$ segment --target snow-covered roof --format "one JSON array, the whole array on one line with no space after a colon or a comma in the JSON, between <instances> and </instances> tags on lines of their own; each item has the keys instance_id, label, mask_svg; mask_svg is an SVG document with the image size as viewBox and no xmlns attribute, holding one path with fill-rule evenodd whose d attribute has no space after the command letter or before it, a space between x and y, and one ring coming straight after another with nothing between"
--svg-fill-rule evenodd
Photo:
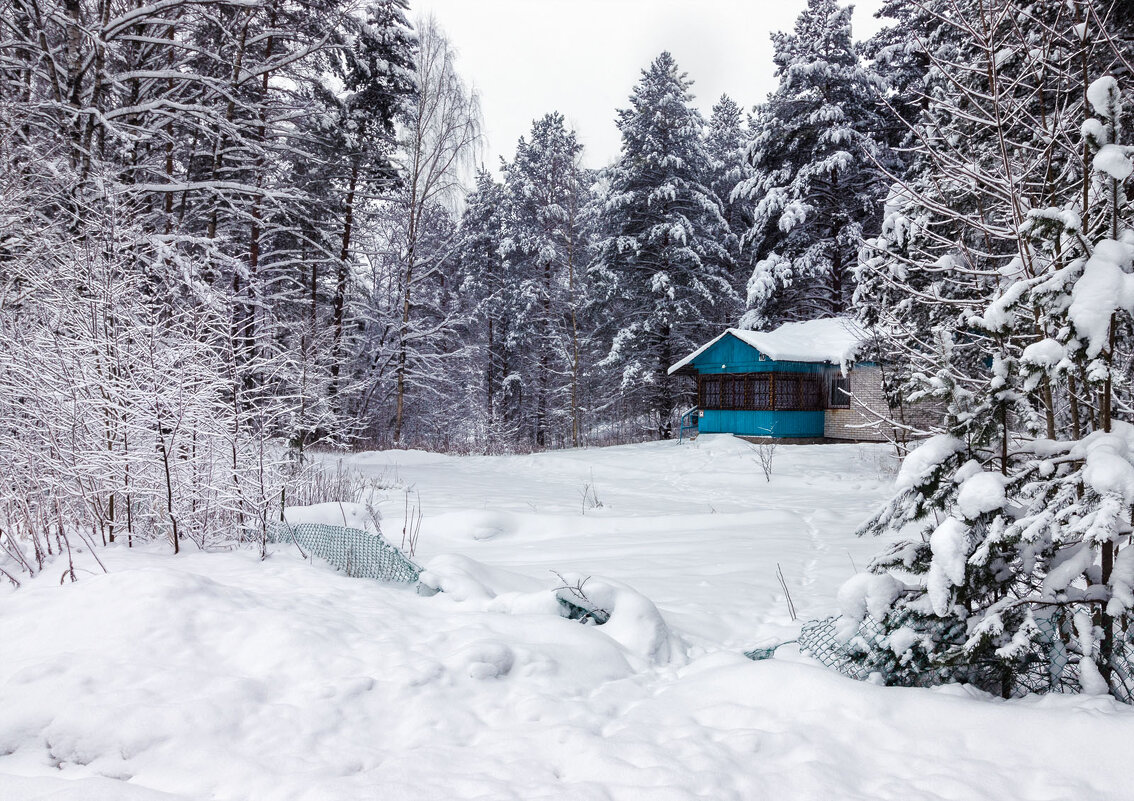
<instances>
[{"instance_id":1,"label":"snow-covered roof","mask_svg":"<svg viewBox=\"0 0 1134 801\"><path fill-rule=\"evenodd\" d=\"M817 362L836 364L844 369L854 361L862 344L868 339L868 332L854 320L844 317L836 317L801 322L787 323L770 332L760 332L731 328L696 350L669 368L668 373L672 374L689 364L696 358L726 336L731 335L754 348L768 358L776 361Z\"/></svg>"}]
</instances>

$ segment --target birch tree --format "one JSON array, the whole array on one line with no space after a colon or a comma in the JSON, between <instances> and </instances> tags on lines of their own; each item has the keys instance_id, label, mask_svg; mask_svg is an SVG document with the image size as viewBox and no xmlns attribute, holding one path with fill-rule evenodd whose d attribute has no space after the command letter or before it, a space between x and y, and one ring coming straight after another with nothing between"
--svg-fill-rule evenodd
<instances>
[{"instance_id":1,"label":"birch tree","mask_svg":"<svg viewBox=\"0 0 1134 801\"><path fill-rule=\"evenodd\" d=\"M418 289L434 279L452 254L455 241L451 238L432 242L428 253L422 246L428 236L427 219L438 205L452 208L462 194L466 173L474 161L482 137L478 96L469 90L456 70L454 50L435 20L431 16L418 22L418 48L415 64L417 99L404 120L401 170L405 185L391 207L401 220L400 286L401 304L394 360L394 411L392 425L394 443L400 442L404 422L406 399L415 365L413 358L429 338L441 333L420 324L415 311L419 298Z\"/></svg>"}]
</instances>

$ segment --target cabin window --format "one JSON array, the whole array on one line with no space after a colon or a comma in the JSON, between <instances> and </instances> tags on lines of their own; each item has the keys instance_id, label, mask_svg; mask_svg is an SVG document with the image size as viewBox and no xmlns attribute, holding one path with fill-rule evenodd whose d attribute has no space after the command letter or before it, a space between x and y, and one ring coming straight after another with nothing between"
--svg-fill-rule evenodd
<instances>
[{"instance_id":1,"label":"cabin window","mask_svg":"<svg viewBox=\"0 0 1134 801\"><path fill-rule=\"evenodd\" d=\"M801 408L799 390L799 377L795 375L776 375L774 382L774 409L779 410L796 410Z\"/></svg>"},{"instance_id":2,"label":"cabin window","mask_svg":"<svg viewBox=\"0 0 1134 801\"><path fill-rule=\"evenodd\" d=\"M703 409L719 409L723 408L721 404L721 377L717 376L702 376L699 381L700 385L700 404Z\"/></svg>"},{"instance_id":3,"label":"cabin window","mask_svg":"<svg viewBox=\"0 0 1134 801\"><path fill-rule=\"evenodd\" d=\"M836 377L831 379L829 389L828 408L850 408L850 382L849 377Z\"/></svg>"},{"instance_id":4,"label":"cabin window","mask_svg":"<svg viewBox=\"0 0 1134 801\"><path fill-rule=\"evenodd\" d=\"M817 378L812 376L800 377L800 404L801 408L809 410L819 410L823 408L823 388Z\"/></svg>"},{"instance_id":5,"label":"cabin window","mask_svg":"<svg viewBox=\"0 0 1134 801\"><path fill-rule=\"evenodd\" d=\"M720 402L721 408L744 408L744 380L740 376L730 376L721 382L720 389Z\"/></svg>"},{"instance_id":6,"label":"cabin window","mask_svg":"<svg viewBox=\"0 0 1134 801\"><path fill-rule=\"evenodd\" d=\"M774 373L751 373L747 374L703 375L699 377L699 400L701 409L763 411L773 410L792 411L818 411L824 409L825 387L820 376L808 374Z\"/></svg>"},{"instance_id":7,"label":"cabin window","mask_svg":"<svg viewBox=\"0 0 1134 801\"><path fill-rule=\"evenodd\" d=\"M753 401L750 408L756 410L765 410L770 408L771 404L771 376L768 374L756 374L751 377L751 382L753 393Z\"/></svg>"}]
</instances>

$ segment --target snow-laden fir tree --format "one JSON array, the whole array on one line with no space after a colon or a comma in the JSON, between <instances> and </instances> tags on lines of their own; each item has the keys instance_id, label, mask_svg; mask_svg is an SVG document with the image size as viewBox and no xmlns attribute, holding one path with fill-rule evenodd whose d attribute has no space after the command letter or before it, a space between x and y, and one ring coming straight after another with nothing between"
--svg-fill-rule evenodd
<instances>
[{"instance_id":1,"label":"snow-laden fir tree","mask_svg":"<svg viewBox=\"0 0 1134 801\"><path fill-rule=\"evenodd\" d=\"M514 338L511 333L514 295L503 254L503 219L505 207L503 185L495 180L487 170L482 168L477 173L474 189L466 198L460 225L460 292L469 305L470 332L476 343L473 355L477 401L473 405L478 437L490 448L501 448L516 441L518 413L506 379L513 367L515 356Z\"/></svg>"},{"instance_id":2,"label":"snow-laden fir tree","mask_svg":"<svg viewBox=\"0 0 1134 801\"><path fill-rule=\"evenodd\" d=\"M369 369L361 354L369 321L359 318L357 279L359 245L382 207L375 200L397 187L398 175L394 164L395 120L411 102L416 88L413 73L414 38L405 16L406 0L378 0L367 5L359 15L347 15L338 34L338 46L327 52L327 73L311 82L310 95L326 112L305 117L296 123L307 146L290 151L289 169L306 196L319 201L305 205L282 226L296 240L295 251L304 266L297 278L303 290L296 312L299 332L298 355L303 365L295 391L302 399L290 438L299 448L332 432L354 436L361 432L357 417L365 397Z\"/></svg>"},{"instance_id":3,"label":"snow-laden fir tree","mask_svg":"<svg viewBox=\"0 0 1134 801\"><path fill-rule=\"evenodd\" d=\"M741 107L727 95L723 95L712 109L706 132L706 146L710 162L710 187L723 204L725 221L728 225L727 245L735 266L733 286L743 286L751 274L752 264L741 251L741 238L752 226L751 205L745 198L733 197L733 190L753 174L747 158L748 138ZM744 309L740 308L729 317L738 319Z\"/></svg>"},{"instance_id":4,"label":"snow-laden fir tree","mask_svg":"<svg viewBox=\"0 0 1134 801\"><path fill-rule=\"evenodd\" d=\"M869 610L887 634L887 646L863 658L891 681L906 683L960 679L1005 695L1069 680L1088 690L1132 696L1124 622L1134 602L1134 565L1128 557L1134 496L1134 428L1130 424L1130 336L1134 304L1132 211L1124 191L1134 167L1121 132L1121 98L1113 78L1082 79L1120 55L1113 32L1088 3L1045 5L975 2L972 7L956 4L936 19L950 27L948 57L931 50L926 56L951 89L930 98L914 132L919 144L910 176L893 189L883 233L864 254L859 299L865 317L885 334L884 356L909 368L899 373L899 392L908 399L933 398L943 413L941 432L906 457L894 499L863 530L901 535L895 545L843 589L843 601L852 623Z\"/></svg>"},{"instance_id":5,"label":"snow-laden fir tree","mask_svg":"<svg viewBox=\"0 0 1134 801\"><path fill-rule=\"evenodd\" d=\"M710 189L710 162L703 137L704 119L691 104L690 81L669 53L664 51L645 71L631 94L629 107L619 111L617 124L622 136L621 155L605 179L605 195L599 199L600 239L590 272L596 284L596 298L606 309L610 350L599 366L618 374L617 392L640 414L646 414L660 437L669 438L683 387L667 374L668 367L719 330L734 302L727 228L721 201Z\"/></svg>"},{"instance_id":6,"label":"snow-laden fir tree","mask_svg":"<svg viewBox=\"0 0 1134 801\"><path fill-rule=\"evenodd\" d=\"M861 46L862 54L885 85L883 100L886 110L882 115L888 143L893 147L910 144L912 127L926 109L930 98L947 79L939 70L931 69L928 53L933 52L940 56L946 55L941 42L942 37L956 41L960 35L950 26L941 24L939 17L929 5L904 0L884 0L875 15L887 23Z\"/></svg>"},{"instance_id":7,"label":"snow-laden fir tree","mask_svg":"<svg viewBox=\"0 0 1134 801\"><path fill-rule=\"evenodd\" d=\"M1015 394L984 389L991 349L999 349L1002 363L1012 363L1012 341L969 329L959 338L950 333L968 328L963 316L988 303L1001 281L1001 265L1017 255L1023 209L1005 201L1005 187L1028 196L1027 204L1051 205L1051 198L1073 192L1081 172L1067 165L1082 158L1067 141L1082 121L1081 104L1083 63L1069 64L1067 53L1081 53L1073 29L1080 16L1075 4L1050 6L1018 2L989 4L957 2L944 15L917 3L891 2L882 8L900 33L881 32L871 46L896 93L891 100L905 127L905 177L890 190L880 239L886 258L869 248L859 278L856 306L866 322L892 334L883 342L891 407L899 409L905 425L910 404L924 397L956 397L973 437L1004 437L1006 427L997 423L1014 412ZM995 44L1004 46L991 83L987 70L988 54ZM1018 23L1038 13L1027 32ZM917 63L925 62L924 75L915 78ZM1029 57L1016 57L1021 48L1032 48ZM1054 44L1068 48L1057 55L1049 50ZM930 353L936 354L933 368L925 367ZM971 17L982 21L978 27L965 21Z\"/></svg>"},{"instance_id":8,"label":"snow-laden fir tree","mask_svg":"<svg viewBox=\"0 0 1134 801\"><path fill-rule=\"evenodd\" d=\"M329 391L332 404L341 408L342 363L346 357L349 313L348 298L359 223L372 198L393 188L397 174L394 164L395 120L415 94L413 52L405 14L407 0L381 0L366 7L365 16L351 26L346 46L333 52L343 91L324 100L339 113L325 124L332 129L327 133L335 138L331 163L337 166L338 197L334 198L339 220L335 228L335 253L331 310L330 374Z\"/></svg>"},{"instance_id":9,"label":"snow-laden fir tree","mask_svg":"<svg viewBox=\"0 0 1134 801\"><path fill-rule=\"evenodd\" d=\"M579 445L579 408L582 349L579 312L585 304L585 268L589 259L588 229L585 223L589 179L580 161L582 147L560 113L551 113L534 122L529 138L520 138L514 160L504 165L504 234L502 253L506 257L515 295L512 337L523 362L515 366L518 385L511 388L526 396L532 444L541 448L555 441Z\"/></svg>"},{"instance_id":10,"label":"snow-laden fir tree","mask_svg":"<svg viewBox=\"0 0 1134 801\"><path fill-rule=\"evenodd\" d=\"M752 224L744 238L754 265L748 284L748 309L741 326L758 329L773 327L783 322L837 315L848 311L853 291L853 270L862 237L875 231L880 220L879 204L886 187L876 163L888 163L879 106L881 98L880 81L862 64L851 36L851 7L841 7L833 0L810 0L790 33L773 33L774 57L779 86L757 110L752 122L748 154L753 174L734 189L734 196L752 203Z\"/></svg>"}]
</instances>

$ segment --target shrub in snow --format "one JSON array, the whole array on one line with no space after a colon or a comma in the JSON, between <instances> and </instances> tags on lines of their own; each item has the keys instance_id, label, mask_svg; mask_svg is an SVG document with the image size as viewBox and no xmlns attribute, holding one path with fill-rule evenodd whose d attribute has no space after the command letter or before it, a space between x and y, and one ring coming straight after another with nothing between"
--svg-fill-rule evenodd
<instances>
[{"instance_id":1,"label":"shrub in snow","mask_svg":"<svg viewBox=\"0 0 1134 801\"><path fill-rule=\"evenodd\" d=\"M899 493L889 505L864 526L864 531L903 531L908 535L872 562L870 580L857 576L843 588L843 611L851 626L862 621L867 611L891 637L888 650L862 652L858 658L895 684L922 684L929 673L942 680L957 679L972 682L999 694L1012 686L1012 676L1026 669L1033 658L1028 647L1035 629L1028 606L1003 607L999 602L1012 596L1021 558L1019 537L1005 537L1011 517L1006 513L1005 476L984 470L969 447L950 437L935 437L908 454L898 479ZM1013 639L1023 631L1023 641Z\"/></svg>"},{"instance_id":2,"label":"shrub in snow","mask_svg":"<svg viewBox=\"0 0 1134 801\"><path fill-rule=\"evenodd\" d=\"M601 633L613 640L628 654L649 664L667 664L679 658L684 652L680 639L671 631L653 602L632 588L615 581L570 573L556 574L554 582L541 582L458 555L448 554L431 559L420 579L423 584L442 591L444 600L470 605L485 611L507 614L542 614L568 617L601 624Z\"/></svg>"}]
</instances>

